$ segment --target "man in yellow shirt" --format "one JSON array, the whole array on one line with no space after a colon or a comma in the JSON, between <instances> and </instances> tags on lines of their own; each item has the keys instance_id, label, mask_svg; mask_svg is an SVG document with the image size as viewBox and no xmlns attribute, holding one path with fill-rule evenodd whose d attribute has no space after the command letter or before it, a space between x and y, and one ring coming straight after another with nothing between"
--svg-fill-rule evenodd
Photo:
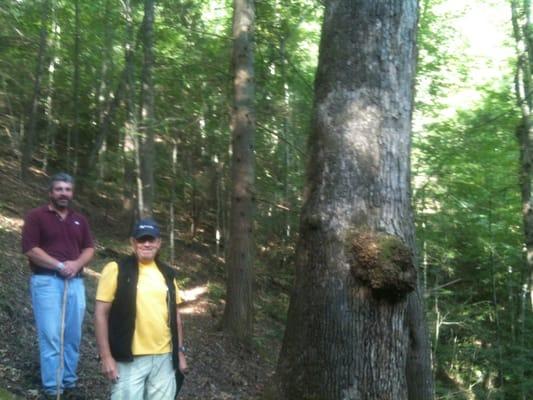
<instances>
[{"instance_id":1,"label":"man in yellow shirt","mask_svg":"<svg viewBox=\"0 0 533 400\"><path fill-rule=\"evenodd\" d=\"M179 293L174 276L174 270L159 261L157 255L161 245L160 229L153 219L142 219L136 223L132 234L131 243L134 254L118 262L111 262L104 267L98 286L96 297L95 316L96 339L103 373L112 383L111 400L154 400L173 399L187 369L181 319L177 305L180 301Z\"/></svg>"}]
</instances>

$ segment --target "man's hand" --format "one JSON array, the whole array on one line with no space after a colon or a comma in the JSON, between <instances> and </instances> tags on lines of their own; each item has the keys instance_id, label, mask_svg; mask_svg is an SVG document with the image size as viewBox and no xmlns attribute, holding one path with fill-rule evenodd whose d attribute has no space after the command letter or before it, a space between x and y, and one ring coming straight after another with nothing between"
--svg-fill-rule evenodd
<instances>
[{"instance_id":1,"label":"man's hand","mask_svg":"<svg viewBox=\"0 0 533 400\"><path fill-rule=\"evenodd\" d=\"M188 368L186 358L184 353L183 352L179 352L179 368L181 373L185 375L188 373Z\"/></svg>"},{"instance_id":2,"label":"man's hand","mask_svg":"<svg viewBox=\"0 0 533 400\"><path fill-rule=\"evenodd\" d=\"M104 375L107 378L113 382L115 382L119 379L118 370L116 362L113 357L109 356L101 359L101 370Z\"/></svg>"},{"instance_id":3,"label":"man's hand","mask_svg":"<svg viewBox=\"0 0 533 400\"><path fill-rule=\"evenodd\" d=\"M73 261L69 260L70 261L65 261L64 264L65 267L61 270L59 272L62 276L68 279L74 278L81 268L81 267L77 261Z\"/></svg>"}]
</instances>

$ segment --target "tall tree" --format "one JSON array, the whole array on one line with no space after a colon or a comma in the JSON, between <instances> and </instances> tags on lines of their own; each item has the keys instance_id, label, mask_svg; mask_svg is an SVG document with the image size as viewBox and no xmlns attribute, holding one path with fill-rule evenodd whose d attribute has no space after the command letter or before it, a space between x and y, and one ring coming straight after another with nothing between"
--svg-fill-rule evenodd
<instances>
[{"instance_id":1,"label":"tall tree","mask_svg":"<svg viewBox=\"0 0 533 400\"><path fill-rule=\"evenodd\" d=\"M233 53L232 62L234 77L234 104L232 112L232 149L230 231L230 239L227 264L228 269L226 303L223 319L224 330L240 340L247 342L251 337L253 326L253 311L252 284L254 245L253 226L255 203L254 183L255 178L254 138L256 121L254 105L255 90L253 40L255 12L253 0L234 0L233 33Z\"/></svg>"},{"instance_id":2,"label":"tall tree","mask_svg":"<svg viewBox=\"0 0 533 400\"><path fill-rule=\"evenodd\" d=\"M80 143L80 91L80 44L81 40L80 29L80 5L79 0L75 0L74 4L75 10L74 46L73 57L73 65L74 69L73 78L72 96L73 102L73 114L74 114L72 130L72 138L67 149L67 152L69 160L68 166L70 170L76 173L78 169L78 155Z\"/></svg>"},{"instance_id":3,"label":"tall tree","mask_svg":"<svg viewBox=\"0 0 533 400\"><path fill-rule=\"evenodd\" d=\"M29 111L27 128L24 132L21 151L22 155L21 164L21 174L23 178L27 176L28 171L31 166L32 157L37 134L36 130L37 128L38 115L42 89L42 83L45 67L45 58L47 49L48 27L48 21L51 5L50 0L45 0L42 2L41 17L41 21L38 52L37 56L34 79L33 93Z\"/></svg>"},{"instance_id":4,"label":"tall tree","mask_svg":"<svg viewBox=\"0 0 533 400\"><path fill-rule=\"evenodd\" d=\"M88 154L89 165L94 165L98 155L98 180L104 179L106 168L106 161L105 157L100 157L104 152L103 146L111 123L110 114L106 109L111 102L111 97L120 99L119 93L113 93L110 86L111 84L112 73L114 68L113 51L113 41L114 31L111 12L114 11L110 0L105 0L104 7L102 11L103 29L103 56L101 60L100 73L100 81L97 87L96 93L99 131L93 142L93 147ZM123 79L120 79L121 87L123 87ZM111 143L117 143L117 141L107 140Z\"/></svg>"},{"instance_id":5,"label":"tall tree","mask_svg":"<svg viewBox=\"0 0 533 400\"><path fill-rule=\"evenodd\" d=\"M143 201L141 209L139 210L142 217L147 217L152 215L154 191L154 162L155 158L154 137L154 120L155 116L154 103L154 93L153 72L154 56L153 52L154 40L154 34L153 30L154 20L154 0L144 0L144 7L143 36L143 52L144 56L142 73L141 118L142 147L141 154L141 174Z\"/></svg>"},{"instance_id":6,"label":"tall tree","mask_svg":"<svg viewBox=\"0 0 533 400\"><path fill-rule=\"evenodd\" d=\"M325 6L318 70L315 85L315 97L305 201L301 216L300 239L297 250L296 279L291 296L287 325L276 376L276 399L408 399L406 370L409 344L409 330L407 324L408 295L416 288L413 217L410 202L410 141L417 15L417 0L327 0Z\"/></svg>"},{"instance_id":7,"label":"tall tree","mask_svg":"<svg viewBox=\"0 0 533 400\"><path fill-rule=\"evenodd\" d=\"M55 111L54 102L55 78L56 63L57 61L56 53L59 49L60 37L60 28L56 21L57 17L54 9L52 11L52 28L51 30L52 34L47 47L49 48L48 52L50 56L48 58L48 83L46 91L45 109L46 123L42 160L42 167L46 172L48 169L48 163L54 150L54 144L57 128L54 116Z\"/></svg>"},{"instance_id":8,"label":"tall tree","mask_svg":"<svg viewBox=\"0 0 533 400\"><path fill-rule=\"evenodd\" d=\"M532 35L533 27L531 20L531 5L529 0L513 0L511 4L513 29L517 47L518 57L515 86L515 90L521 113L522 118L516 132L520 147L520 157L522 204L522 208L526 250L526 268L529 276L533 271L533 196L532 192L533 186L533 88L533 39ZM526 280L530 281L532 277L528 276ZM528 287L531 291L531 282Z\"/></svg>"},{"instance_id":9,"label":"tall tree","mask_svg":"<svg viewBox=\"0 0 533 400\"><path fill-rule=\"evenodd\" d=\"M533 276L533 151L533 38L533 24L531 20L531 0L513 0L511 4L512 10L512 22L518 57L515 80L515 91L521 113L521 119L516 129L516 135L520 149L520 179L522 206L522 217L524 233L524 241L526 250L523 280L523 293L521 297L521 310L520 317L522 322L520 335L522 339L526 336L525 327L526 315L530 314L533 303L533 292L532 288ZM527 390L522 386L521 399L527 399ZM529 305L526 295L529 294Z\"/></svg>"},{"instance_id":10,"label":"tall tree","mask_svg":"<svg viewBox=\"0 0 533 400\"><path fill-rule=\"evenodd\" d=\"M125 93L126 117L124 129L123 154L124 156L124 171L125 183L123 186L123 201L124 209L131 220L129 226L131 226L136 213L142 208L142 192L139 188L139 174L140 176L138 150L139 146L138 135L138 126L135 97L135 77L134 42L133 12L132 5L130 0L124 0L122 13L126 25L125 30L125 43L124 47L125 65ZM135 207L132 200L137 199L137 207ZM133 192L136 186L138 192Z\"/></svg>"}]
</instances>

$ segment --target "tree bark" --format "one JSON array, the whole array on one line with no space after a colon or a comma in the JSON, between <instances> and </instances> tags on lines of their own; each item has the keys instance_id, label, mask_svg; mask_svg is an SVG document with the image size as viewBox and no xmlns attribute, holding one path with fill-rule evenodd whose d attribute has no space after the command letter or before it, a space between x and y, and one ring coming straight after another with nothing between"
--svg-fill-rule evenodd
<instances>
[{"instance_id":1,"label":"tree bark","mask_svg":"<svg viewBox=\"0 0 533 400\"><path fill-rule=\"evenodd\" d=\"M52 37L48 46L49 51L48 64L48 81L44 109L46 120L45 136L43 142L42 169L47 172L50 158L54 156L57 152L54 145L57 128L56 121L54 115L55 111L54 106L55 78L56 56L59 49L60 39L59 35L60 30L56 18L56 13L52 9Z\"/></svg>"},{"instance_id":2,"label":"tree bark","mask_svg":"<svg viewBox=\"0 0 533 400\"><path fill-rule=\"evenodd\" d=\"M88 166L95 165L95 164L105 142L110 140L109 133L113 124L117 110L119 109L119 106L123 100L128 101L126 98L129 85L128 81L129 67L127 58L126 59L126 63L120 75L114 91L108 95L112 100L106 102L106 106L104 110L102 110L102 117L100 120L100 127L99 132L95 139L88 158ZM140 29L137 35L137 39L134 44L132 38L128 39L131 47L127 49L128 57L133 57L134 53L138 47L140 42L138 38L142 35L142 29ZM105 30L106 42L107 44L108 37L107 28ZM106 21L106 27L110 22ZM112 141L116 142L117 140L111 139ZM107 18L109 18L109 16L106 12ZM131 32L127 34L131 36ZM112 60L108 61L112 64ZM101 77L104 77L103 72Z\"/></svg>"},{"instance_id":3,"label":"tree bark","mask_svg":"<svg viewBox=\"0 0 533 400\"><path fill-rule=\"evenodd\" d=\"M533 26L531 22L531 7L530 0L512 0L511 5L513 32L516 44L517 54L517 64L515 80L515 93L522 118L515 131L520 149L520 178L522 209L522 216L525 248L524 269L522 276L522 286L524 292L521 297L521 322L520 341L529 336L525 322L533 309L533 291L531 286L533 273L533 173L532 169L533 157L533 104L532 86L533 44ZM527 399L526 389L522 387L521 399ZM529 304L526 306L527 298L526 294L529 294ZM523 367L521 373L524 374Z\"/></svg>"},{"instance_id":4,"label":"tree bark","mask_svg":"<svg viewBox=\"0 0 533 400\"><path fill-rule=\"evenodd\" d=\"M139 174L138 165L138 128L137 119L135 110L136 106L135 100L135 70L133 44L134 44L133 29L133 12L130 0L123 0L123 15L126 22L125 57L125 92L126 114L124 141L123 147L124 163L124 171L125 183L123 187L123 197L124 209L130 222L126 228L129 230L133 224L133 220L138 216L139 204L142 204L142 195L139 199L139 192L135 192L134 188L139 186L137 184ZM137 207L133 204L135 198Z\"/></svg>"},{"instance_id":5,"label":"tree bark","mask_svg":"<svg viewBox=\"0 0 533 400\"><path fill-rule=\"evenodd\" d=\"M517 67L515 85L515 92L522 116L521 123L517 126L516 133L520 148L520 177L522 204L522 214L526 252L526 271L524 282L528 282L533 271L533 197L532 193L533 183L532 167L533 163L533 152L531 146L533 139L533 103L532 86L533 38L530 33L533 29L531 19L530 0L515 0L511 1L513 30L517 47ZM533 307L533 295L529 286L531 305Z\"/></svg>"},{"instance_id":6,"label":"tree bark","mask_svg":"<svg viewBox=\"0 0 533 400\"><path fill-rule=\"evenodd\" d=\"M108 167L105 153L110 148L116 152L119 140L109 140L107 133L111 125L112 120L108 119L108 104L111 109L112 99L111 85L114 66L113 57L113 36L114 32L111 15L113 10L111 0L106 0L101 16L104 25L103 30L103 56L101 61L100 74L100 81L97 86L96 94L98 115L98 122L99 130L94 140L89 152L88 157L84 157L88 161L87 165L98 165L97 178L97 182L101 183L105 178ZM89 168L83 168L87 176L89 173ZM109 146L112 142L113 146Z\"/></svg>"},{"instance_id":7,"label":"tree bark","mask_svg":"<svg viewBox=\"0 0 533 400\"><path fill-rule=\"evenodd\" d=\"M407 325L409 336L408 359L407 357L406 374L409 400L428 400L433 399L435 395L434 388L434 376L432 371L431 346L425 313L424 302L420 285L418 281L416 292L409 295L408 301L407 318Z\"/></svg>"},{"instance_id":8,"label":"tree bark","mask_svg":"<svg viewBox=\"0 0 533 400\"><path fill-rule=\"evenodd\" d=\"M255 204L255 195L254 191L255 171L254 141L256 120L254 107L255 87L253 57L253 35L255 12L253 0L234 0L233 37L234 103L232 114L232 167L231 176L232 180L228 264L226 303L223 319L223 329L239 340L247 342L251 339L253 327L253 312L252 283L254 252L253 224Z\"/></svg>"},{"instance_id":9,"label":"tree bark","mask_svg":"<svg viewBox=\"0 0 533 400\"><path fill-rule=\"evenodd\" d=\"M408 398L407 369L410 339L408 315L416 284L414 253L414 227L410 199L410 140L417 17L417 0L327 0L325 10L317 75L305 198L301 218L300 237L296 257L296 280L291 296L287 326L275 378L275 397L279 399L337 399L400 400ZM432 387L431 370L426 381Z\"/></svg>"},{"instance_id":10,"label":"tree bark","mask_svg":"<svg viewBox=\"0 0 533 400\"><path fill-rule=\"evenodd\" d=\"M80 47L81 43L80 34L80 5L79 0L75 0L75 33L73 57L73 64L74 64L72 93L73 103L73 122L72 133L73 137L72 144L72 149L68 149L67 151L72 154L72 164L67 167L76 175L78 168L78 153L80 150L80 110L79 112L80 104L79 100L80 88Z\"/></svg>"},{"instance_id":11,"label":"tree bark","mask_svg":"<svg viewBox=\"0 0 533 400\"><path fill-rule=\"evenodd\" d=\"M151 217L152 213L154 192L154 162L155 158L154 135L154 123L155 115L153 74L154 56L153 51L154 35L153 31L154 17L154 0L144 0L144 7L143 44L144 54L144 59L142 73L141 117L141 123L142 145L140 154L141 160L141 176L142 182L143 204L140 213L142 217Z\"/></svg>"},{"instance_id":12,"label":"tree bark","mask_svg":"<svg viewBox=\"0 0 533 400\"><path fill-rule=\"evenodd\" d=\"M36 64L33 93L28 120L28 128L24 131L24 135L22 141L21 176L26 179L32 160L34 145L36 138L36 130L41 92L41 88L47 48L48 27L47 26L50 9L50 0L45 0L42 2L40 36L39 41L39 46Z\"/></svg>"}]
</instances>

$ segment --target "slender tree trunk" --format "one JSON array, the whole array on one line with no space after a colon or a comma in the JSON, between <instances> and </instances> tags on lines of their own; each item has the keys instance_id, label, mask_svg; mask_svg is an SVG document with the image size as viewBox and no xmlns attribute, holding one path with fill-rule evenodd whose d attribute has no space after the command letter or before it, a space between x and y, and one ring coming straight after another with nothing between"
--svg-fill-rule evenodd
<instances>
[{"instance_id":1,"label":"slender tree trunk","mask_svg":"<svg viewBox=\"0 0 533 400\"><path fill-rule=\"evenodd\" d=\"M315 101L310 142L311 150L296 265L296 280L291 296L287 325L277 370L274 397L278 399L315 399L400 400L408 398L408 379L407 368L410 343L409 310L415 299L416 275L414 256L414 229L410 198L410 141L417 16L417 0L326 0L315 89ZM413 307L415 311L411 318L422 315L422 307ZM427 382L432 387L431 370Z\"/></svg>"},{"instance_id":2,"label":"slender tree trunk","mask_svg":"<svg viewBox=\"0 0 533 400\"><path fill-rule=\"evenodd\" d=\"M283 98L284 110L282 134L283 137L288 140L290 128L290 101L289 84L286 71L286 38L281 38L280 43L281 75L283 86ZM288 143L285 141L279 141L281 147L282 145L283 169L283 203L286 208L290 208L289 187L289 180L290 168L289 164L290 156ZM286 244L290 239L291 231L289 210L282 210L283 215L282 220L282 229L280 233L283 243Z\"/></svg>"},{"instance_id":3,"label":"slender tree trunk","mask_svg":"<svg viewBox=\"0 0 533 400\"><path fill-rule=\"evenodd\" d=\"M99 132L95 140L88 158L88 165L94 165L106 140L108 139L108 135L114 120L115 114L122 100L126 97L125 93L129 90L128 74L130 74L129 70L130 66L126 64L120 78L117 88L113 94L113 99L108 104L106 108L103 112L103 117ZM126 104L130 99L125 99Z\"/></svg>"},{"instance_id":4,"label":"slender tree trunk","mask_svg":"<svg viewBox=\"0 0 533 400\"><path fill-rule=\"evenodd\" d=\"M42 168L44 171L48 171L48 166L49 160L53 153L55 153L55 137L57 128L54 116L54 93L56 54L60 41L59 34L60 30L57 24L55 12L56 11L52 10L52 38L48 47L50 53L48 69L48 81L45 105L46 126L44 142L44 146Z\"/></svg>"},{"instance_id":5,"label":"slender tree trunk","mask_svg":"<svg viewBox=\"0 0 533 400\"><path fill-rule=\"evenodd\" d=\"M530 336L525 322L533 307L533 293L531 285L531 278L533 274L533 195L532 191L533 185L533 150L532 146L533 140L533 88L532 84L533 72L533 38L531 34L533 27L531 20L531 5L529 0L511 0L511 6L513 31L515 39L517 52L517 66L515 80L515 92L522 118L516 129L516 135L520 149L520 179L525 250L524 264L524 271L522 281L523 293L521 297L521 310L520 314L521 324L520 341L523 342L524 338ZM526 390L522 385L522 399L528 398ZM529 293L529 305L526 305L527 298Z\"/></svg>"},{"instance_id":6,"label":"slender tree trunk","mask_svg":"<svg viewBox=\"0 0 533 400\"><path fill-rule=\"evenodd\" d=\"M74 4L75 8L75 34L74 43L73 60L74 68L72 93L73 105L73 116L72 139L72 149L67 150L72 152L72 165L69 165L70 170L75 174L77 174L78 166L78 154L80 150L80 103L79 99L80 91L80 25L80 0L75 0Z\"/></svg>"},{"instance_id":7,"label":"slender tree trunk","mask_svg":"<svg viewBox=\"0 0 533 400\"><path fill-rule=\"evenodd\" d=\"M119 106L123 100L130 101L126 98L128 95L129 85L128 81L130 72L129 71L129 64L126 62L115 89L112 93L112 101L107 102L105 110L103 112L103 119L101 123L100 129L92 147L88 159L88 165L95 165L98 156L104 144L109 138L108 136L115 118L116 111L119 109ZM126 50L131 57L139 46L139 42L138 38L133 44L132 33L128 33L129 37L128 41L130 48ZM139 37L142 33L141 29L136 36Z\"/></svg>"},{"instance_id":8,"label":"slender tree trunk","mask_svg":"<svg viewBox=\"0 0 533 400\"><path fill-rule=\"evenodd\" d=\"M177 171L177 164L178 148L177 139L173 139L172 144L172 177L171 188L170 211L170 241L171 265L175 265L176 260L175 243L175 213L176 191L176 184L178 176Z\"/></svg>"},{"instance_id":9,"label":"slender tree trunk","mask_svg":"<svg viewBox=\"0 0 533 400\"><path fill-rule=\"evenodd\" d=\"M223 222L224 218L224 198L222 184L223 186L223 166L217 154L214 161L215 163L214 167L215 169L215 187L216 209L215 213L216 217L215 239L216 251L216 256L217 258L221 256L222 252L221 253L223 241L225 237L224 226Z\"/></svg>"},{"instance_id":10,"label":"slender tree trunk","mask_svg":"<svg viewBox=\"0 0 533 400\"><path fill-rule=\"evenodd\" d=\"M104 180L107 168L107 163L105 158L107 133L110 127L110 121L106 121L108 105L111 103L111 91L110 86L112 78L113 66L113 25L111 21L111 16L112 8L110 0L106 0L102 18L104 22L104 42L103 57L101 62L100 81L97 87L98 121L99 131L95 139L95 144L91 149L88 159L88 165L99 165L98 181ZM103 141L98 146L98 148L94 154L96 144L99 140ZM119 141L115 139L114 144L115 150ZM85 171L87 176L89 171Z\"/></svg>"},{"instance_id":11,"label":"slender tree trunk","mask_svg":"<svg viewBox=\"0 0 533 400\"><path fill-rule=\"evenodd\" d=\"M526 249L526 270L530 272L525 276L528 281L533 269L533 197L532 192L533 184L533 151L531 145L533 141L533 103L532 105L531 66L528 59L531 54L524 54L520 57L519 64L520 71L518 71L516 86L517 96L522 113L522 118L521 122L517 128L516 133L520 148L520 177L524 234ZM533 54L533 50L526 43L526 50ZM533 299L533 294L529 286L530 294L530 299ZM530 306L533 306L533 300ZM533 29L533 25L529 29Z\"/></svg>"},{"instance_id":12,"label":"slender tree trunk","mask_svg":"<svg viewBox=\"0 0 533 400\"><path fill-rule=\"evenodd\" d=\"M123 149L124 159L124 169L125 183L123 187L124 209L131 223L137 215L139 208L138 204L142 201L134 191L134 187L137 187L138 167L137 158L138 142L138 135L135 98L135 69L133 49L133 13L130 0L123 0L124 8L123 13L126 24L125 63L125 96L126 110L127 114L125 124L125 133ZM137 207L134 206L133 199L137 199ZM128 231L131 224L127 224Z\"/></svg>"},{"instance_id":13,"label":"slender tree trunk","mask_svg":"<svg viewBox=\"0 0 533 400\"><path fill-rule=\"evenodd\" d=\"M252 338L253 322L253 307L252 290L254 247L253 227L255 203L254 183L255 175L254 141L256 120L254 106L255 89L253 43L253 35L255 12L253 0L234 0L233 37L234 105L232 113L232 157L231 184L230 239L227 265L228 269L226 303L223 319L223 329L242 342L247 342Z\"/></svg>"},{"instance_id":14,"label":"slender tree trunk","mask_svg":"<svg viewBox=\"0 0 533 400\"><path fill-rule=\"evenodd\" d=\"M418 282L416 291L409 295L408 301L407 318L407 324L409 336L409 344L406 371L408 390L408 400L429 400L434 398L434 381L431 356L432 356L431 347L425 312L424 299L420 285Z\"/></svg>"},{"instance_id":15,"label":"slender tree trunk","mask_svg":"<svg viewBox=\"0 0 533 400\"><path fill-rule=\"evenodd\" d=\"M21 174L23 178L27 177L31 165L34 147L37 134L36 131L41 93L41 88L45 63L45 57L47 49L47 45L48 29L47 25L51 6L50 0L43 0L42 2L40 34L39 43L34 80L33 94L28 119L28 127L24 132L22 143Z\"/></svg>"},{"instance_id":16,"label":"slender tree trunk","mask_svg":"<svg viewBox=\"0 0 533 400\"><path fill-rule=\"evenodd\" d=\"M14 118L9 120L10 121L10 125L7 131L8 136L10 144L10 150L13 154L17 154L20 149L20 131L18 133L17 122ZM5 95L5 99L7 111L9 115L15 116L11 100L11 96L9 92L8 87L5 76L0 76L1 86L3 91Z\"/></svg>"},{"instance_id":17,"label":"slender tree trunk","mask_svg":"<svg viewBox=\"0 0 533 400\"><path fill-rule=\"evenodd\" d=\"M144 0L144 7L143 45L144 53L144 58L142 75L141 116L142 149L140 153L141 167L141 174L143 202L140 212L142 217L148 217L152 216L153 208L154 186L154 162L155 158L154 135L155 108L154 103L154 86L152 73L154 61L153 49L154 37L153 31L154 17L154 0Z\"/></svg>"}]
</instances>

